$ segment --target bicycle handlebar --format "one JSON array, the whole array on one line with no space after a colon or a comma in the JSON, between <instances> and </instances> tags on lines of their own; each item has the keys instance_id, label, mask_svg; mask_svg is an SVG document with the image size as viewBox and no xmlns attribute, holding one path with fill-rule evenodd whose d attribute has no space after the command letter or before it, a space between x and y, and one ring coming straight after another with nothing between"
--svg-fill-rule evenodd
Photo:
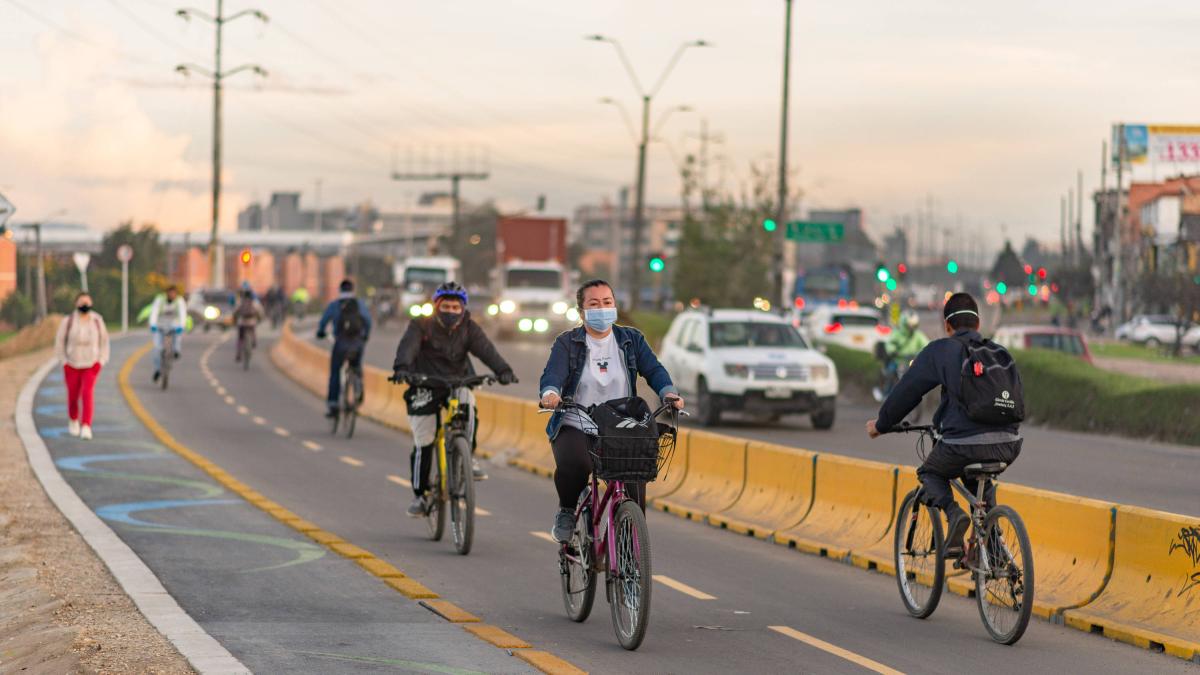
<instances>
[{"instance_id":1,"label":"bicycle handlebar","mask_svg":"<svg viewBox=\"0 0 1200 675\"><path fill-rule=\"evenodd\" d=\"M586 411L586 407L575 403L570 397L560 399L560 403L554 408L539 408L537 413L542 414L553 413L562 410L566 410L573 409ZM665 412L672 411L679 416L685 417L689 417L690 413L685 410L674 408L673 403L678 398L670 398L652 413L652 418L656 419Z\"/></svg>"},{"instance_id":2,"label":"bicycle handlebar","mask_svg":"<svg viewBox=\"0 0 1200 675\"><path fill-rule=\"evenodd\" d=\"M934 434L938 433L939 429L932 425L913 425L907 422L902 422L892 429L884 433L906 433L911 432L926 433L930 433Z\"/></svg>"},{"instance_id":3,"label":"bicycle handlebar","mask_svg":"<svg viewBox=\"0 0 1200 675\"><path fill-rule=\"evenodd\" d=\"M488 374L470 376L463 378L447 378L439 376L414 373L396 373L387 380L394 384L406 383L411 385L434 384L441 384L451 389L463 387L472 388L481 384L494 384L499 381L495 376Z\"/></svg>"}]
</instances>

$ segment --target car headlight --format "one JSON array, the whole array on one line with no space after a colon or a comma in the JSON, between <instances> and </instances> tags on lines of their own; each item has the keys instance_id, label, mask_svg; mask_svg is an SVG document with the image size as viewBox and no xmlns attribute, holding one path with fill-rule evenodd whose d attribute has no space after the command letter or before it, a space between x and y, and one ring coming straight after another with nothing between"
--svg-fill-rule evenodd
<instances>
[{"instance_id":1,"label":"car headlight","mask_svg":"<svg viewBox=\"0 0 1200 675\"><path fill-rule=\"evenodd\" d=\"M549 328L549 322L543 318L538 318L533 323L533 329L537 332L542 333L546 332Z\"/></svg>"},{"instance_id":2,"label":"car headlight","mask_svg":"<svg viewBox=\"0 0 1200 675\"><path fill-rule=\"evenodd\" d=\"M528 318L522 318L518 323L518 329L522 332L530 332L533 328L533 321Z\"/></svg>"},{"instance_id":3,"label":"car headlight","mask_svg":"<svg viewBox=\"0 0 1200 675\"><path fill-rule=\"evenodd\" d=\"M554 313L558 315L562 315L566 313L568 309L568 304L563 301L558 301L553 304L551 308Z\"/></svg>"},{"instance_id":4,"label":"car headlight","mask_svg":"<svg viewBox=\"0 0 1200 675\"><path fill-rule=\"evenodd\" d=\"M821 380L828 379L830 374L830 367L827 365L817 365L811 367L810 371L812 380Z\"/></svg>"},{"instance_id":5,"label":"car headlight","mask_svg":"<svg viewBox=\"0 0 1200 675\"><path fill-rule=\"evenodd\" d=\"M749 366L744 364L727 364L723 366L727 376L744 379L749 378Z\"/></svg>"},{"instance_id":6,"label":"car headlight","mask_svg":"<svg viewBox=\"0 0 1200 675\"><path fill-rule=\"evenodd\" d=\"M502 313L507 314L511 314L516 311L516 303L510 300L504 300L499 303L499 309Z\"/></svg>"},{"instance_id":7,"label":"car headlight","mask_svg":"<svg viewBox=\"0 0 1200 675\"><path fill-rule=\"evenodd\" d=\"M571 307L566 310L565 317L569 322L578 322L580 317L579 312L575 307Z\"/></svg>"},{"instance_id":8,"label":"car headlight","mask_svg":"<svg viewBox=\"0 0 1200 675\"><path fill-rule=\"evenodd\" d=\"M490 316L495 316L500 313L500 309L499 305L495 304L490 304L487 309L487 314Z\"/></svg>"},{"instance_id":9,"label":"car headlight","mask_svg":"<svg viewBox=\"0 0 1200 675\"><path fill-rule=\"evenodd\" d=\"M219 318L221 313L219 309L214 306L210 305L205 307L203 311L203 315L206 320L210 321L214 321Z\"/></svg>"},{"instance_id":10,"label":"car headlight","mask_svg":"<svg viewBox=\"0 0 1200 675\"><path fill-rule=\"evenodd\" d=\"M421 314L427 317L432 316L433 312L433 304L428 302L421 305L420 310Z\"/></svg>"},{"instance_id":11,"label":"car headlight","mask_svg":"<svg viewBox=\"0 0 1200 675\"><path fill-rule=\"evenodd\" d=\"M421 305L413 305L409 307L409 312L412 317L421 317Z\"/></svg>"}]
</instances>

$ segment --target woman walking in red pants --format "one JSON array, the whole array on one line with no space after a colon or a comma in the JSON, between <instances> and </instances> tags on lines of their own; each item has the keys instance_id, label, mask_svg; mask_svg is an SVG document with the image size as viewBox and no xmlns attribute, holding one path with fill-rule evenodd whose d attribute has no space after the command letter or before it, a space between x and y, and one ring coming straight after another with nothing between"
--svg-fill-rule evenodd
<instances>
[{"instance_id":1,"label":"woman walking in red pants","mask_svg":"<svg viewBox=\"0 0 1200 675\"><path fill-rule=\"evenodd\" d=\"M64 363L64 377L68 397L69 433L85 440L92 438L93 400L94 385L102 368L109 360L109 340L106 327L102 317L92 310L92 298L86 293L80 293L75 300L76 310L59 324L55 344L56 357Z\"/></svg>"}]
</instances>

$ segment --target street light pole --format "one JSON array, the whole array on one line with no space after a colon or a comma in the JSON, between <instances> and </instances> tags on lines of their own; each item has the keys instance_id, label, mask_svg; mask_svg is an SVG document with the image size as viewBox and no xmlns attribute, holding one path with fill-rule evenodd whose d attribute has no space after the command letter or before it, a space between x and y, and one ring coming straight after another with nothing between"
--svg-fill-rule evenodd
<instances>
[{"instance_id":1,"label":"street light pole","mask_svg":"<svg viewBox=\"0 0 1200 675\"><path fill-rule=\"evenodd\" d=\"M783 63L782 103L779 160L778 191L775 222L784 227L786 236L788 157L789 89L792 0L785 0L785 31ZM790 305L789 292L789 277L795 261L794 245L785 237L782 253L775 256L775 283L781 303L786 307Z\"/></svg>"},{"instance_id":2,"label":"street light pole","mask_svg":"<svg viewBox=\"0 0 1200 675\"><path fill-rule=\"evenodd\" d=\"M644 225L646 168L647 148L650 134L649 125L650 108L653 98L661 88L686 49L690 47L703 47L712 45L704 40L697 40L684 43L678 48L651 90L645 90L619 42L615 39L600 35L592 35L585 38L592 41L605 42L613 45L636 90L642 101L641 131L638 146L637 178L635 192L635 201L632 226L631 271L630 285L632 289L629 310L636 310L640 304L641 260L641 248Z\"/></svg>"},{"instance_id":3,"label":"street light pole","mask_svg":"<svg viewBox=\"0 0 1200 675\"><path fill-rule=\"evenodd\" d=\"M200 10L185 8L177 10L176 14L184 19L199 18L215 25L215 40L214 69L210 70L191 64L179 64L175 70L185 75L195 72L209 77L213 83L212 205L210 238L208 250L210 269L210 282L213 287L223 287L224 262L219 235L219 214L221 190L222 150L222 120L223 80L243 70L249 70L260 76L266 76L266 71L259 66L250 64L241 66L228 71L222 70L222 51L223 25L244 16L253 16L266 24L268 18L262 11L251 9L243 10L227 17L223 13L223 0L216 0L216 15L210 15Z\"/></svg>"},{"instance_id":4,"label":"street light pole","mask_svg":"<svg viewBox=\"0 0 1200 675\"><path fill-rule=\"evenodd\" d=\"M35 235L35 249L37 273L37 317L39 322L47 317L48 312L46 292L45 275L42 241L42 231L41 222L28 225L34 229Z\"/></svg>"}]
</instances>

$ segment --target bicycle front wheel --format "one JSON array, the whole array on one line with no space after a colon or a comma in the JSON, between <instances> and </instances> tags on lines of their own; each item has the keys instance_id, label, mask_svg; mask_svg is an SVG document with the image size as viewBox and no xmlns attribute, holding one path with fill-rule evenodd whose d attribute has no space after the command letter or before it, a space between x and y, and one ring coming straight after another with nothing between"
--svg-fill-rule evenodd
<instances>
[{"instance_id":1,"label":"bicycle front wheel","mask_svg":"<svg viewBox=\"0 0 1200 675\"><path fill-rule=\"evenodd\" d=\"M445 502L446 498L441 487L441 475L436 455L434 456L430 486L427 492L428 508L426 519L430 539L434 541L440 541L444 535L446 516Z\"/></svg>"},{"instance_id":2,"label":"bicycle front wheel","mask_svg":"<svg viewBox=\"0 0 1200 675\"><path fill-rule=\"evenodd\" d=\"M244 371L249 369L249 366L252 350L248 343L249 338L246 338L242 347L242 356L241 361Z\"/></svg>"},{"instance_id":3,"label":"bicycle front wheel","mask_svg":"<svg viewBox=\"0 0 1200 675\"><path fill-rule=\"evenodd\" d=\"M628 650L636 650L644 639L648 624L651 596L651 552L649 534L644 513L634 501L626 500L619 505L613 518L612 534L615 538L616 558L610 565L611 582L613 586L612 601L610 605L615 632L622 647Z\"/></svg>"},{"instance_id":4,"label":"bicycle front wheel","mask_svg":"<svg viewBox=\"0 0 1200 675\"><path fill-rule=\"evenodd\" d=\"M570 541L560 549L560 567L564 605L568 618L576 622L584 622L590 614L596 593L596 575L593 554L593 541L592 520L590 504L591 494L589 487L581 494L580 503L584 505L579 509L574 532Z\"/></svg>"},{"instance_id":5,"label":"bicycle front wheel","mask_svg":"<svg viewBox=\"0 0 1200 675\"><path fill-rule=\"evenodd\" d=\"M1002 644L1011 645L1018 641L1026 630L1030 618L1034 596L1034 571L1032 547L1022 519L1011 507L1000 505L991 509L986 516L981 546L986 555L986 566L981 555L979 562L980 570L976 571L976 598L982 620L992 639Z\"/></svg>"},{"instance_id":6,"label":"bicycle front wheel","mask_svg":"<svg viewBox=\"0 0 1200 675\"><path fill-rule=\"evenodd\" d=\"M905 498L900 508L894 535L894 560L897 581L902 601L907 611L916 618L925 619L935 611L942 595L945 569L944 562L944 537L940 515L938 511L921 503L917 498L918 490L914 489Z\"/></svg>"},{"instance_id":7,"label":"bicycle front wheel","mask_svg":"<svg viewBox=\"0 0 1200 675\"><path fill-rule=\"evenodd\" d=\"M362 385L360 380L356 376L347 377L346 386L343 393L344 424L347 438L352 438L355 429L357 416L357 405L360 398Z\"/></svg>"},{"instance_id":8,"label":"bicycle front wheel","mask_svg":"<svg viewBox=\"0 0 1200 675\"><path fill-rule=\"evenodd\" d=\"M462 436L454 436L451 441L450 448L448 484L450 488L450 510L453 539L456 551L463 556L469 554L472 546L475 511L475 488L471 465L471 448L466 438Z\"/></svg>"}]
</instances>

